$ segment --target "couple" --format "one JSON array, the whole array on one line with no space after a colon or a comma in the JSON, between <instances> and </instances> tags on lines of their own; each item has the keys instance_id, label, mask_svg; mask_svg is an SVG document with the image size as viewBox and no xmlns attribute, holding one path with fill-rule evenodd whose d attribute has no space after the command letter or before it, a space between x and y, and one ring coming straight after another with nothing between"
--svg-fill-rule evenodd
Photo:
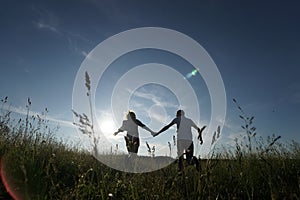
<instances>
[{"instance_id":1,"label":"couple","mask_svg":"<svg viewBox=\"0 0 300 200\"><path fill-rule=\"evenodd\" d=\"M170 128L172 125L176 124L177 128L177 141L178 165L178 170L181 174L183 167L183 156L184 150L186 155L186 159L189 164L195 164L198 171L199 169L199 164L197 158L193 156L193 152L194 144L193 146L191 127L197 129L198 133L198 138L201 144L203 144L202 133L206 126L204 126L200 129L191 119L185 117L185 114L183 110L178 110L176 114L176 118L174 118L171 122L156 133L154 132L140 121L136 117L135 112L129 111L126 117L127 119L123 121L122 126L113 134L116 135L120 132L127 131L125 138L127 149L130 155L132 154L135 155L137 154L140 144L138 130L138 126L139 126L148 131L155 137L156 136Z\"/></svg>"}]
</instances>

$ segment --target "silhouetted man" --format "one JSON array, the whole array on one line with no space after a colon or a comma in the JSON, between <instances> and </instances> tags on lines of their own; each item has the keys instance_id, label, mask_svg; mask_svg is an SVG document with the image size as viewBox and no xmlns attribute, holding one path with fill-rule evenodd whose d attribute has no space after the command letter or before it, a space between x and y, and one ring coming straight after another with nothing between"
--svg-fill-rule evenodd
<instances>
[{"instance_id":1,"label":"silhouetted man","mask_svg":"<svg viewBox=\"0 0 300 200\"><path fill-rule=\"evenodd\" d=\"M177 142L178 164L178 171L180 175L182 173L183 165L183 155L185 150L186 158L187 162L192 165L195 164L198 171L200 170L199 162L195 156L193 156L194 147L192 137L192 133L191 129L192 127L198 130L198 138L200 142L200 144L203 144L202 133L206 126L204 126L200 129L191 119L185 117L185 114L183 110L178 110L176 114L176 118L175 118L167 125L160 130L160 131L152 136L156 136L161 133L165 131L175 124L177 125Z\"/></svg>"}]
</instances>

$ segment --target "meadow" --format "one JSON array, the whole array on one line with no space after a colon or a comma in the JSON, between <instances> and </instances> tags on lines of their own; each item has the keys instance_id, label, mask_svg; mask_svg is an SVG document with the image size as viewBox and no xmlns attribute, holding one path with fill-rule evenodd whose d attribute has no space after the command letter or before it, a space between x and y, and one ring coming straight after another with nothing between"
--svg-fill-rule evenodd
<instances>
[{"instance_id":1,"label":"meadow","mask_svg":"<svg viewBox=\"0 0 300 200\"><path fill-rule=\"evenodd\" d=\"M180 177L177 173L177 164L175 163L156 171L142 174L121 172L106 166L93 157L91 153L80 150L76 147L67 146L56 140L53 134L56 130L50 127L47 120L40 116L27 116L23 119L12 119L9 111L0 113L0 146L1 170L0 199L300 199L300 145L295 142L284 144L280 142L280 136L271 136L265 139L259 138L256 134L253 124L253 117L247 117L243 110L238 106L241 113L240 117L243 123L242 127L245 131L245 139L236 141L235 148L230 150L225 147L216 150L206 159L199 159L201 164L201 172L197 172L194 166L186 166L184 172ZM6 104L7 99L3 99L1 103ZM28 101L27 110L32 102ZM150 157L146 159L158 159Z\"/></svg>"}]
</instances>

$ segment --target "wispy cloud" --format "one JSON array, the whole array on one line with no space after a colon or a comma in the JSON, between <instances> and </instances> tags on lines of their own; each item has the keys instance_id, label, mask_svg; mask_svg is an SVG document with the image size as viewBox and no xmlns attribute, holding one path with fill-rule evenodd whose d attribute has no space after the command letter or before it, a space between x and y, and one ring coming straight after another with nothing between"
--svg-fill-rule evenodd
<instances>
[{"instance_id":1,"label":"wispy cloud","mask_svg":"<svg viewBox=\"0 0 300 200\"><path fill-rule=\"evenodd\" d=\"M169 116L155 112L156 113L152 112L150 113L151 119L153 119L158 122L161 123L165 124L169 122L171 119Z\"/></svg>"},{"instance_id":2,"label":"wispy cloud","mask_svg":"<svg viewBox=\"0 0 300 200\"><path fill-rule=\"evenodd\" d=\"M58 17L52 12L50 10L34 6L31 7L31 8L33 12L37 15L37 18L33 23L37 29L42 30L44 30L52 32L56 34L62 34L60 30L59 29L59 23L60 21Z\"/></svg>"},{"instance_id":3,"label":"wispy cloud","mask_svg":"<svg viewBox=\"0 0 300 200\"><path fill-rule=\"evenodd\" d=\"M170 122L173 116L169 116L166 112L166 108L173 108L178 109L178 105L174 104L171 102L167 102L162 100L154 94L141 92L134 92L134 96L142 98L150 101L154 104L151 106L145 106L145 104L140 102L141 101L132 100L131 102L135 111L141 114L148 115L144 117L150 117L151 119L151 125L157 127L163 126L162 125Z\"/></svg>"},{"instance_id":4,"label":"wispy cloud","mask_svg":"<svg viewBox=\"0 0 300 200\"><path fill-rule=\"evenodd\" d=\"M149 92L133 91L129 89L127 91L134 96L146 99L151 101L156 105L168 108L176 108L176 110L179 106L178 105L173 103L173 102L163 100L162 98L155 95Z\"/></svg>"},{"instance_id":5,"label":"wispy cloud","mask_svg":"<svg viewBox=\"0 0 300 200\"><path fill-rule=\"evenodd\" d=\"M76 127L73 124L73 122L65 120L55 118L49 115L45 115L39 112L29 110L29 113L26 108L21 107L17 107L6 105L5 104L2 108L3 110L8 111L19 114L25 116L28 114L31 116L38 116L42 119L49 120L51 122L57 123L61 126L70 127Z\"/></svg>"},{"instance_id":6,"label":"wispy cloud","mask_svg":"<svg viewBox=\"0 0 300 200\"><path fill-rule=\"evenodd\" d=\"M61 23L61 19L53 12L47 9L34 6L32 6L32 11L37 14L36 18L37 19L32 22L35 28L41 31L48 31L58 36L59 36L63 37L66 41L71 51L79 55L84 57L89 56L87 52L81 49L79 43L90 43L90 40L85 37L81 34L68 30L60 25Z\"/></svg>"},{"instance_id":7,"label":"wispy cloud","mask_svg":"<svg viewBox=\"0 0 300 200\"><path fill-rule=\"evenodd\" d=\"M62 34L61 33L58 29L58 28L52 25L41 22L34 22L34 23L38 29L39 29L47 30L58 34Z\"/></svg>"}]
</instances>

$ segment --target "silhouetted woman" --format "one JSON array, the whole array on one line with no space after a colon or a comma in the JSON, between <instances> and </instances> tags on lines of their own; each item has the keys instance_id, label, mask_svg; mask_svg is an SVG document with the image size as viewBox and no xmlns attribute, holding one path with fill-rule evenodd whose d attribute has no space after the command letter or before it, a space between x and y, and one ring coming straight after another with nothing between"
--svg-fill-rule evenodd
<instances>
[{"instance_id":1,"label":"silhouetted woman","mask_svg":"<svg viewBox=\"0 0 300 200\"><path fill-rule=\"evenodd\" d=\"M113 134L116 135L120 132L127 131L127 135L125 136L124 136L126 143L126 145L129 155L133 154L136 155L138 151L138 149L140 145L138 129L138 125L139 126L148 131L152 134L154 134L155 133L140 121L141 120L136 119L136 116L134 112L130 111L129 111L126 116L127 120L123 120L122 126Z\"/></svg>"}]
</instances>

